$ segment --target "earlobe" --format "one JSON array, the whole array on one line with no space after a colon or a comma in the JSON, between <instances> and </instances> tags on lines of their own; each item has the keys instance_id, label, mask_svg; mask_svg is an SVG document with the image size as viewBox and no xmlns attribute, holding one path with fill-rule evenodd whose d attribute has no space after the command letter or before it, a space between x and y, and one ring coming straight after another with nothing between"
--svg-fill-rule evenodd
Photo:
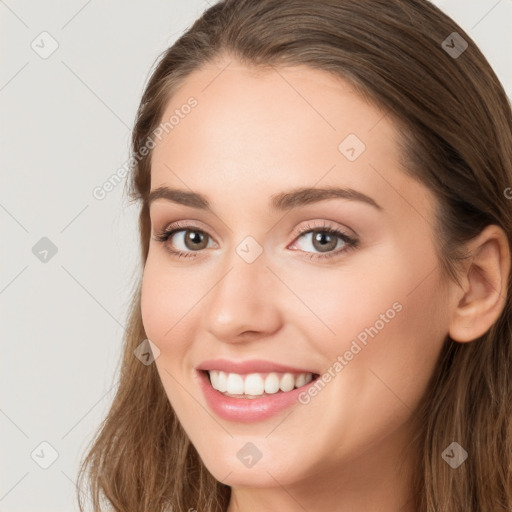
<instances>
[{"instance_id":1,"label":"earlobe","mask_svg":"<svg viewBox=\"0 0 512 512\"><path fill-rule=\"evenodd\" d=\"M459 290L459 298L452 314L449 329L449 335L454 341L465 342L474 340L486 333L498 319L506 303L507 285L510 273L511 261L510 249L507 237L503 229L495 225L489 225L474 239L467 244L471 255L463 277L464 290Z\"/></svg>"}]
</instances>

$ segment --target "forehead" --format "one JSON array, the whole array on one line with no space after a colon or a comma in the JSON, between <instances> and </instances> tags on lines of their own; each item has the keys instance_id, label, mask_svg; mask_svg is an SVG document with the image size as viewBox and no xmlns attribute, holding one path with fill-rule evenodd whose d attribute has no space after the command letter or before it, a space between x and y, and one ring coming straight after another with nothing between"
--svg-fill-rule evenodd
<instances>
[{"instance_id":1,"label":"forehead","mask_svg":"<svg viewBox=\"0 0 512 512\"><path fill-rule=\"evenodd\" d=\"M292 156L303 157L314 153L314 147L320 147L331 155L339 156L338 146L340 141L350 133L356 134L364 143L397 136L390 122L384 119L385 113L365 101L347 81L318 70L303 66L257 69L228 61L207 65L190 75L168 103L161 120L162 124L172 119L172 126L161 135L169 142L168 147L178 146L193 133L194 139L202 142L201 151L228 156L230 148L233 155L239 156L236 151L243 148L246 158L272 153L274 158ZM198 104L190 110L186 106L192 96ZM389 139L381 145L389 148ZM161 146L154 153L160 153ZM372 134L377 125L381 126Z\"/></svg>"},{"instance_id":2,"label":"forehead","mask_svg":"<svg viewBox=\"0 0 512 512\"><path fill-rule=\"evenodd\" d=\"M211 197L213 204L226 197L245 205L250 198L262 198L289 188L333 185L352 188L373 196L382 205L396 203L397 194L414 195L418 186L400 170L400 156L397 141L398 129L384 111L368 103L347 81L322 71L303 66L260 69L245 66L235 61L227 60L207 65L191 74L170 100L161 119L162 132L153 151L151 189L164 185L191 189Z\"/></svg>"}]
</instances>

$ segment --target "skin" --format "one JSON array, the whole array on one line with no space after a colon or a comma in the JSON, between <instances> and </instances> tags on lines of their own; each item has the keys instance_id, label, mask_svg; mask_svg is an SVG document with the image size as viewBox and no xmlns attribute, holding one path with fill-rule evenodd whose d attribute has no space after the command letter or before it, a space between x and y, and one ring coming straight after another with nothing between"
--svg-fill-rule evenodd
<instances>
[{"instance_id":1,"label":"skin","mask_svg":"<svg viewBox=\"0 0 512 512\"><path fill-rule=\"evenodd\" d=\"M384 112L367 103L348 83L311 68L298 67L261 72L228 58L195 71L171 99L162 118L167 119L193 95L199 104L153 148L151 190L163 185L206 194L215 214L159 199L152 204L150 212L153 235L176 221L189 222L207 235L207 246L188 258L174 258L164 246L193 253L194 245L185 245L183 230L164 243L152 239L143 275L142 314L146 335L161 351L155 363L171 405L210 473L233 489L228 512L251 511L411 511L410 474L417 461L415 444L406 449L416 429L414 410L425 391L446 335L460 342L468 342L488 330L503 308L510 256L505 234L492 225L469 245L473 255L464 274L461 288L441 276L435 251L434 198L427 188L405 175L400 167L396 127ZM397 301L403 307L307 405L298 404L264 421L245 424L219 419L207 406L194 369L204 359L220 357L234 360L263 359L325 372L366 327L372 326ZM383 211L361 202L335 198L283 212L272 212L267 206L271 195L302 186L349 187L371 196ZM361 246L327 260L308 258L322 253L309 234L297 236L297 228L325 224L357 236ZM337 147L350 132L357 135L367 148L355 161L349 161ZM249 264L235 250L247 236L253 236L264 252ZM248 441L257 446L263 457L251 468L242 464L236 454ZM329 251L337 252L345 246L341 239Z\"/></svg>"}]
</instances>

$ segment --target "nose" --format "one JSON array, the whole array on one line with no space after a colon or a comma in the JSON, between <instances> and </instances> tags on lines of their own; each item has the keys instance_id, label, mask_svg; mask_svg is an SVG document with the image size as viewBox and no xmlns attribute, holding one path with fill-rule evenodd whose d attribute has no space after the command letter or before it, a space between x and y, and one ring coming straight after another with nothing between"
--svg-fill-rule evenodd
<instances>
[{"instance_id":1,"label":"nose","mask_svg":"<svg viewBox=\"0 0 512 512\"><path fill-rule=\"evenodd\" d=\"M228 260L226 265L213 284L211 290L203 304L206 312L204 318L204 329L217 339L225 342L234 343L244 340L266 337L278 330L281 324L282 314L278 302L278 289L280 282L276 277L267 267L267 262L262 253L255 261L248 263L233 250L233 255Z\"/></svg>"}]
</instances>

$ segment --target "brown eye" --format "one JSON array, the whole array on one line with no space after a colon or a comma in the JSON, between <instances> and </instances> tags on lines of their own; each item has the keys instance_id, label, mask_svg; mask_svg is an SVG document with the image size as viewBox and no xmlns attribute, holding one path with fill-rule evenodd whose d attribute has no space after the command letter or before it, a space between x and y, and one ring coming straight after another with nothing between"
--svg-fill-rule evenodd
<instances>
[{"instance_id":1,"label":"brown eye","mask_svg":"<svg viewBox=\"0 0 512 512\"><path fill-rule=\"evenodd\" d=\"M208 244L208 235L198 229L176 229L168 233L167 241L172 241L176 244L185 246L185 250L195 251L199 251L206 248ZM180 247L177 247L177 250L184 250ZM179 233L183 233L183 235L179 235Z\"/></svg>"},{"instance_id":2,"label":"brown eye","mask_svg":"<svg viewBox=\"0 0 512 512\"><path fill-rule=\"evenodd\" d=\"M167 251L173 255L184 257L194 256L208 246L208 242L210 238L208 234L194 226L179 226L175 224L173 229L172 226L156 234L154 239L162 243Z\"/></svg>"},{"instance_id":3,"label":"brown eye","mask_svg":"<svg viewBox=\"0 0 512 512\"><path fill-rule=\"evenodd\" d=\"M319 228L315 229L311 229L302 232L298 238L301 244L297 244L302 251L310 253L311 251L307 249L306 245L303 245L305 242L317 252L322 253L329 253L333 251L337 248L340 241L345 245L349 245L352 239L340 231L329 228Z\"/></svg>"},{"instance_id":4,"label":"brown eye","mask_svg":"<svg viewBox=\"0 0 512 512\"><path fill-rule=\"evenodd\" d=\"M308 225L299 230L296 240L293 245L308 256L311 259L316 259L320 260L337 256L341 256L351 250L359 247L359 240L334 227L327 225L320 226ZM303 239L310 245L310 250L305 246ZM340 241L340 247L337 246Z\"/></svg>"},{"instance_id":5,"label":"brown eye","mask_svg":"<svg viewBox=\"0 0 512 512\"><path fill-rule=\"evenodd\" d=\"M180 230L186 233L184 237L184 243L187 248L191 250L200 250L206 248L207 244L207 239L208 235L207 235L201 231L197 230Z\"/></svg>"},{"instance_id":6,"label":"brown eye","mask_svg":"<svg viewBox=\"0 0 512 512\"><path fill-rule=\"evenodd\" d=\"M336 248L338 241L338 236L326 231L320 230L316 230L312 232L313 245L319 252L325 252L333 250Z\"/></svg>"}]
</instances>

